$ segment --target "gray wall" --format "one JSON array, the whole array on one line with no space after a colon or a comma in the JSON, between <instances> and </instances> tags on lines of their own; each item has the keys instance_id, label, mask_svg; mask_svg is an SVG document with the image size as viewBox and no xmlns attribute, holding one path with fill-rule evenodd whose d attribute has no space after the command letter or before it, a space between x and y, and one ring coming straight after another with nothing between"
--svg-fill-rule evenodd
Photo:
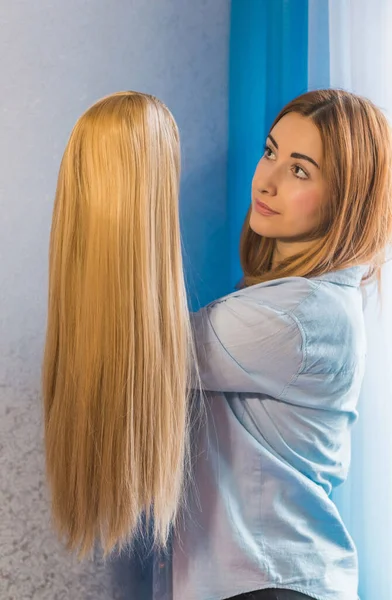
<instances>
[{"instance_id":1,"label":"gray wall","mask_svg":"<svg viewBox=\"0 0 392 600\"><path fill-rule=\"evenodd\" d=\"M43 473L41 410L39 392L40 365L45 324L48 238L57 171L69 132L77 118L90 104L103 95L122 89L136 89L160 96L173 111L182 133L184 166L181 205L188 276L193 306L227 292L228 277L226 223L227 83L229 0L41 0L37 2L14 0L0 5L1 98L0 103L0 513L0 600L54 599L95 600L114 598L142 599L148 595L132 589L132 569L126 561L104 568L101 562L79 565L64 553L50 529L47 493Z\"/></svg>"}]
</instances>

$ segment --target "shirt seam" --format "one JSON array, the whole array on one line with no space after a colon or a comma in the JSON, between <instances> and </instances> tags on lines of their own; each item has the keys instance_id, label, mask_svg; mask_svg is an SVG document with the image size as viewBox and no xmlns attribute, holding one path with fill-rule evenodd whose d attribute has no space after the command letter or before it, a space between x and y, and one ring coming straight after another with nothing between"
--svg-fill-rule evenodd
<instances>
[{"instance_id":1,"label":"shirt seam","mask_svg":"<svg viewBox=\"0 0 392 600\"><path fill-rule=\"evenodd\" d=\"M295 384L298 379L299 375L304 371L307 361L308 349L308 342L306 332L304 327L301 321L298 316L294 314L306 300L308 300L317 293L323 282L319 281L318 284L312 283L314 287L311 293L301 300L289 315L296 325L300 333L302 341L302 360L300 365L296 373L285 386L278 398L278 400L285 398L290 387Z\"/></svg>"},{"instance_id":2,"label":"shirt seam","mask_svg":"<svg viewBox=\"0 0 392 600\"><path fill-rule=\"evenodd\" d=\"M285 398L288 390L297 380L302 371L307 360L307 340L306 335L304 329L302 325L297 317L291 314L290 317L295 323L298 330L299 330L302 342L301 347L301 352L302 356L301 358L301 362L296 372L286 384L276 400L280 400Z\"/></svg>"},{"instance_id":3,"label":"shirt seam","mask_svg":"<svg viewBox=\"0 0 392 600\"><path fill-rule=\"evenodd\" d=\"M302 323L298 315L294 314L300 308L304 301L309 299L316 295L316 294L322 286L324 282L319 281L317 285L313 283L314 287L312 292L298 304L292 312L291 317L295 320L300 331L302 336L304 347L304 359L298 372L297 377L304 372L307 360L308 348L308 340L305 328Z\"/></svg>"},{"instance_id":4,"label":"shirt seam","mask_svg":"<svg viewBox=\"0 0 392 600\"><path fill-rule=\"evenodd\" d=\"M208 304L205 308L211 307L217 304L224 303L228 301L232 298L238 298L245 297L252 298L261 304L282 312L284 314L289 314L296 310L300 305L317 291L324 280L315 280L304 278L307 281L312 289L308 291L304 297L292 308L288 311L281 308L277 305L266 301L262 299L254 298L246 293L248 290L252 290L253 286L230 293L221 298L215 300ZM287 282L290 278L282 278L282 282ZM266 283L272 283L270 282L263 282Z\"/></svg>"}]
</instances>

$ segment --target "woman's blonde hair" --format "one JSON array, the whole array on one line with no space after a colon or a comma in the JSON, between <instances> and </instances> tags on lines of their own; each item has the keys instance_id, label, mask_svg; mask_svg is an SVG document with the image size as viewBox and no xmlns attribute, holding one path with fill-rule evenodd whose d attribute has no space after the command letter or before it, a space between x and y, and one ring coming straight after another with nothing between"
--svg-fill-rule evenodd
<instances>
[{"instance_id":1,"label":"woman's blonde hair","mask_svg":"<svg viewBox=\"0 0 392 600\"><path fill-rule=\"evenodd\" d=\"M328 187L328 200L323 208L320 230L314 233L315 242L312 248L272 267L272 258L276 240L262 237L255 233L249 226L250 208L244 224L239 246L245 286L283 277L296 276L312 277L334 270L339 270L356 264L369 264L369 277L377 272L384 261L386 246L391 242L392 226L392 179L391 175L392 157L390 128L386 118L370 101L345 91L329 89L309 92L293 100L279 113L271 128L286 114L294 112L311 119L318 129L322 138L323 150L322 172Z\"/></svg>"},{"instance_id":2,"label":"woman's blonde hair","mask_svg":"<svg viewBox=\"0 0 392 600\"><path fill-rule=\"evenodd\" d=\"M174 120L168 109L154 97L134 92L121 92L102 99L89 109L76 123L69 140L60 167L53 217L50 247L49 299L46 343L43 368L46 461L52 496L52 511L56 527L66 537L68 548L83 557L92 550L96 539L100 539L105 553L130 541L138 533L142 516L153 517L155 543L165 547L170 526L177 515L189 456L188 377L193 356L182 261L178 206L180 163L179 134Z\"/></svg>"}]
</instances>

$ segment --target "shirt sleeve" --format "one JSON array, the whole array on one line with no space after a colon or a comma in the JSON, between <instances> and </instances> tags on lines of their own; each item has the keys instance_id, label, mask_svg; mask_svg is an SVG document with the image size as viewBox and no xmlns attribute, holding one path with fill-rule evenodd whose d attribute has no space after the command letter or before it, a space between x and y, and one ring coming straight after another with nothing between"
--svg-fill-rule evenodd
<instances>
[{"instance_id":1,"label":"shirt sleeve","mask_svg":"<svg viewBox=\"0 0 392 600\"><path fill-rule=\"evenodd\" d=\"M209 305L191 316L200 378L203 389L207 391L226 392L262 393L278 399L288 386L296 380L303 362L303 342L301 329L297 321L291 314L273 307L256 298L242 294L238 295L233 294Z\"/></svg>"}]
</instances>

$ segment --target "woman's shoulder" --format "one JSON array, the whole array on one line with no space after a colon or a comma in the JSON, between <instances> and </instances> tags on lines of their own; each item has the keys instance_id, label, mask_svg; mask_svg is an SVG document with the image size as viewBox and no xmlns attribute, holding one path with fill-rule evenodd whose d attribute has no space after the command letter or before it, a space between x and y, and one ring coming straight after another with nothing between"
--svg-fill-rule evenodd
<instances>
[{"instance_id":1,"label":"woman's shoulder","mask_svg":"<svg viewBox=\"0 0 392 600\"><path fill-rule=\"evenodd\" d=\"M240 289L222 299L223 301L235 298L252 301L265 305L280 312L291 313L295 312L302 303L312 298L317 292L322 282L302 277L287 277L265 282Z\"/></svg>"},{"instance_id":2,"label":"woman's shoulder","mask_svg":"<svg viewBox=\"0 0 392 600\"><path fill-rule=\"evenodd\" d=\"M314 278L292 277L263 283L242 290L245 311L248 302L269 306L270 315L276 314L278 322L289 319L295 323L302 339L303 371L330 372L336 373L342 370L353 372L363 361L366 351L366 338L363 307L363 299L360 283L365 270L354 267L352 268L330 273Z\"/></svg>"},{"instance_id":3,"label":"woman's shoulder","mask_svg":"<svg viewBox=\"0 0 392 600\"><path fill-rule=\"evenodd\" d=\"M319 309L323 302L331 302L330 296L331 291L324 288L328 287L320 280L311 279L302 277L285 277L239 289L217 300L211 304L216 306L222 303L228 306L235 307L237 311L247 311L249 306L253 306L255 316L257 316L257 307L261 310L292 318L300 317L302 308L306 311L317 305ZM334 289L331 294L334 295Z\"/></svg>"},{"instance_id":4,"label":"woman's shoulder","mask_svg":"<svg viewBox=\"0 0 392 600\"><path fill-rule=\"evenodd\" d=\"M314 278L296 277L287 277L270 281L239 289L219 300L225 302L233 298L243 299L245 303L251 301L269 306L277 311L300 316L303 309L307 312L315 310L315 315L320 317L322 313L329 313L335 311L336 315L352 310L352 303L362 306L360 284L364 271L363 267L352 267L340 271L330 272Z\"/></svg>"},{"instance_id":5,"label":"woman's shoulder","mask_svg":"<svg viewBox=\"0 0 392 600\"><path fill-rule=\"evenodd\" d=\"M265 388L272 397L279 397L283 390L303 373L337 373L343 369L354 369L363 353L363 328L361 322L362 303L359 287L345 281L335 282L329 277L325 278L310 279L294 277L271 281L236 291L212 303L191 316L204 388L215 391L244 391L258 393Z\"/></svg>"},{"instance_id":6,"label":"woman's shoulder","mask_svg":"<svg viewBox=\"0 0 392 600\"><path fill-rule=\"evenodd\" d=\"M324 362L320 353L324 352L327 345L336 355L344 349L346 357L355 355L359 351L362 355L366 346L363 307L363 300L360 284L364 270L353 268L326 274L315 278L289 277L266 282L238 290L217 302L224 302L229 312L235 312L242 322L256 329L261 328L277 332L291 324L291 335L297 334L298 339L302 339L302 350L306 352L308 361Z\"/></svg>"}]
</instances>

